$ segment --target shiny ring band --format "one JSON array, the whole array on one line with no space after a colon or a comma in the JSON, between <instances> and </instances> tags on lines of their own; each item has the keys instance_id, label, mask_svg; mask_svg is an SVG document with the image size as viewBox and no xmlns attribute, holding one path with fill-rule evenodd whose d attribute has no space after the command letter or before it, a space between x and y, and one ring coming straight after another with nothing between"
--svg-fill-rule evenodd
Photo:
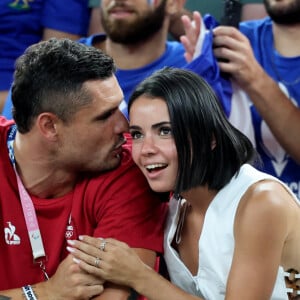
<instances>
[{"instance_id":1,"label":"shiny ring band","mask_svg":"<svg viewBox=\"0 0 300 300\"><path fill-rule=\"evenodd\" d=\"M100 244L99 248L101 251L105 251L106 241L103 239Z\"/></svg>"},{"instance_id":2,"label":"shiny ring band","mask_svg":"<svg viewBox=\"0 0 300 300\"><path fill-rule=\"evenodd\" d=\"M99 268L100 258L96 257L95 262L94 263L97 268Z\"/></svg>"}]
</instances>

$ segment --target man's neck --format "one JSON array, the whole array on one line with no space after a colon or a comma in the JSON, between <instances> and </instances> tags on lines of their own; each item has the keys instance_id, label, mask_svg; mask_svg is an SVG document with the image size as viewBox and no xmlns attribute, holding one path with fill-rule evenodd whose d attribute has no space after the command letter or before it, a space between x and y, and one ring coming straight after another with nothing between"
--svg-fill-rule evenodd
<instances>
[{"instance_id":1,"label":"man's neck","mask_svg":"<svg viewBox=\"0 0 300 300\"><path fill-rule=\"evenodd\" d=\"M294 25L282 25L274 23L273 23L274 45L275 49L283 56L290 57L300 56L300 24Z\"/></svg>"},{"instance_id":2,"label":"man's neck","mask_svg":"<svg viewBox=\"0 0 300 300\"><path fill-rule=\"evenodd\" d=\"M102 49L104 51L109 55L112 56L116 64L119 69L127 70L139 68L143 67L151 63L161 57L165 51L166 47L167 33L165 30L162 30L147 40L141 42L136 44L127 45L113 42L109 37L103 42L95 46Z\"/></svg>"},{"instance_id":3,"label":"man's neck","mask_svg":"<svg viewBox=\"0 0 300 300\"><path fill-rule=\"evenodd\" d=\"M14 145L14 149L17 171L22 183L28 192L30 194L40 198L56 198L65 195L73 189L77 178L72 174L65 172L55 159L55 157L51 157L50 153L46 151L36 143L31 140L24 139L17 134Z\"/></svg>"}]
</instances>

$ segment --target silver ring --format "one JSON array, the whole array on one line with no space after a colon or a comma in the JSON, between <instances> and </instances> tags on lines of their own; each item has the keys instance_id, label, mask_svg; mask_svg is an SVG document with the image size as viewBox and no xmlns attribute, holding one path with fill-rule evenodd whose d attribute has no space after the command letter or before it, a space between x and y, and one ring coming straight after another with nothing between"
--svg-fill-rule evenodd
<instances>
[{"instance_id":1,"label":"silver ring","mask_svg":"<svg viewBox=\"0 0 300 300\"><path fill-rule=\"evenodd\" d=\"M98 258L97 256L94 263L97 268L99 268L100 260L99 256Z\"/></svg>"},{"instance_id":2,"label":"silver ring","mask_svg":"<svg viewBox=\"0 0 300 300\"><path fill-rule=\"evenodd\" d=\"M103 239L100 244L99 248L101 251L105 251L105 247L107 242L105 242L107 241Z\"/></svg>"}]
</instances>

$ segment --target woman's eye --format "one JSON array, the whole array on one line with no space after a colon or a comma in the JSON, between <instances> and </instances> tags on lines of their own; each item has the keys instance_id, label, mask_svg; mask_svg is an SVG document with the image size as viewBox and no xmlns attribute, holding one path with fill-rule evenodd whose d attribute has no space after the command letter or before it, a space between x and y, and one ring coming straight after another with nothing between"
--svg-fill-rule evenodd
<instances>
[{"instance_id":1,"label":"woman's eye","mask_svg":"<svg viewBox=\"0 0 300 300\"><path fill-rule=\"evenodd\" d=\"M133 140L134 139L139 139L143 136L142 135L139 131L131 131L130 134Z\"/></svg>"},{"instance_id":2,"label":"woman's eye","mask_svg":"<svg viewBox=\"0 0 300 300\"><path fill-rule=\"evenodd\" d=\"M160 135L164 136L171 135L172 134L171 129L170 127L164 127L160 128Z\"/></svg>"}]
</instances>

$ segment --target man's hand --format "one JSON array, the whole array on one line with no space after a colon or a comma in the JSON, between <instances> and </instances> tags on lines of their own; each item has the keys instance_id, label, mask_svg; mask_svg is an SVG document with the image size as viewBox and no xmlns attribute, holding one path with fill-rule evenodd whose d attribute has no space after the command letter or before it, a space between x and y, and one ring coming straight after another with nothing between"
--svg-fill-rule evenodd
<instances>
[{"instance_id":1,"label":"man's hand","mask_svg":"<svg viewBox=\"0 0 300 300\"><path fill-rule=\"evenodd\" d=\"M61 262L56 272L49 280L30 285L36 298L46 300L88 300L103 293L103 285L104 281L98 276L98 278L82 270L78 264L74 263L72 256L70 254L66 259ZM21 287L8 290L0 291L2 299L24 300L24 293Z\"/></svg>"},{"instance_id":2,"label":"man's hand","mask_svg":"<svg viewBox=\"0 0 300 300\"><path fill-rule=\"evenodd\" d=\"M214 54L219 62L218 64L222 72L229 73L238 84L246 91L251 87L251 84L255 83L257 79L264 75L265 72L256 59L249 41L247 37L242 34L239 30L233 27L225 26L219 26L214 29Z\"/></svg>"},{"instance_id":3,"label":"man's hand","mask_svg":"<svg viewBox=\"0 0 300 300\"><path fill-rule=\"evenodd\" d=\"M74 263L71 254L65 260L61 262L56 272L44 285L45 289L48 299L59 300L68 300L66 299L75 300L87 300L102 293L103 289L103 285L104 281L97 277L82 270L78 264Z\"/></svg>"}]
</instances>

